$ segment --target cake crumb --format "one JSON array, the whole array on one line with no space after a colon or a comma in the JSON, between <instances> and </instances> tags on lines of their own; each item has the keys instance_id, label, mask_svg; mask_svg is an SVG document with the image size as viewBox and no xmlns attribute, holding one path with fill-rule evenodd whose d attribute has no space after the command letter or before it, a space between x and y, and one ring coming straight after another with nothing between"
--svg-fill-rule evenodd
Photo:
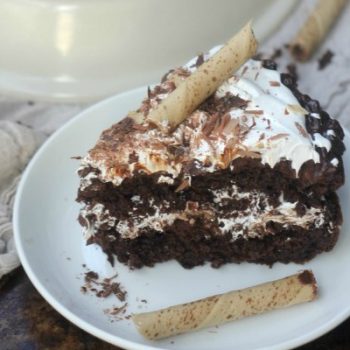
<instances>
[{"instance_id":1,"label":"cake crumb","mask_svg":"<svg viewBox=\"0 0 350 350\"><path fill-rule=\"evenodd\" d=\"M85 272L85 284L81 288L82 293L86 294L88 292L92 292L99 298L106 298L112 295L116 296L121 302L125 301L127 293L119 282L116 282L115 279L118 275L116 274L108 278L105 278L101 281L98 274L93 271Z\"/></svg>"},{"instance_id":2,"label":"cake crumb","mask_svg":"<svg viewBox=\"0 0 350 350\"><path fill-rule=\"evenodd\" d=\"M329 49L319 58L318 63L318 68L319 70L323 70L325 68L332 62L332 57L333 59L334 53L330 50Z\"/></svg>"},{"instance_id":3,"label":"cake crumb","mask_svg":"<svg viewBox=\"0 0 350 350\"><path fill-rule=\"evenodd\" d=\"M121 306L115 306L103 310L104 314L108 315L108 316L113 317L113 319L111 319L112 324L115 320L120 321L126 319L130 319L131 317L131 315L125 315L127 309L128 303L125 303Z\"/></svg>"},{"instance_id":4,"label":"cake crumb","mask_svg":"<svg viewBox=\"0 0 350 350\"><path fill-rule=\"evenodd\" d=\"M99 277L97 273L93 271L89 271L85 273L85 280L86 282L90 282L98 279Z\"/></svg>"}]
</instances>

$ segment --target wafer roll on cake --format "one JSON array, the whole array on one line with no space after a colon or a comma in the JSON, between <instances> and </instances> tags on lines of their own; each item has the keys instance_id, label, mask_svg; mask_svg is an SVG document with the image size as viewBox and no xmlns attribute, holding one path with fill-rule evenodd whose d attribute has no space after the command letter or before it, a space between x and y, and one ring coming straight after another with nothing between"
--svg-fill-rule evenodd
<instances>
[{"instance_id":1,"label":"wafer roll on cake","mask_svg":"<svg viewBox=\"0 0 350 350\"><path fill-rule=\"evenodd\" d=\"M245 62L256 53L257 43L251 27L250 21L241 31L230 39L215 55L205 62L191 75L180 84L157 106L148 115L148 119L160 127L169 127L173 129L183 121L188 116L206 99L215 92L215 90L237 70Z\"/></svg>"},{"instance_id":2,"label":"wafer roll on cake","mask_svg":"<svg viewBox=\"0 0 350 350\"><path fill-rule=\"evenodd\" d=\"M314 276L312 272L308 270L304 271L282 279L248 288L213 296L188 303L174 306L168 308L146 313L141 313L132 315L132 319L140 333L145 337L152 340L164 338L174 335L197 330L222 324L239 319L273 310L311 301L315 299L317 295L317 284Z\"/></svg>"}]
</instances>

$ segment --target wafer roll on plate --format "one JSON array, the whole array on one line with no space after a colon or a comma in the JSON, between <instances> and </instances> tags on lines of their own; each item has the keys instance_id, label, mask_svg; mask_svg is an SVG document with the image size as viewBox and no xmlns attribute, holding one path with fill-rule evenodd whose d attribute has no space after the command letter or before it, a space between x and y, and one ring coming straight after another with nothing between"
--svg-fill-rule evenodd
<instances>
[{"instance_id":1,"label":"wafer roll on plate","mask_svg":"<svg viewBox=\"0 0 350 350\"><path fill-rule=\"evenodd\" d=\"M185 304L182 304L151 312L136 314L132 315L132 319L140 333L145 337L152 340L164 338L178 334L184 333L222 324L275 309L284 308L297 304L314 300L317 295L317 284L314 276L312 272L307 269L294 275L274 281L240 290L233 291L226 293L212 296Z\"/></svg>"}]
</instances>

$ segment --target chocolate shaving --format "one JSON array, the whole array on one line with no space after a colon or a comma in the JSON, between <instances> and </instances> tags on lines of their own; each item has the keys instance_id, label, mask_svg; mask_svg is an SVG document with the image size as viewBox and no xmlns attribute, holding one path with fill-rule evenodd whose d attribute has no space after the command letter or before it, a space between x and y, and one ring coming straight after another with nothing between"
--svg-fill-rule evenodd
<instances>
[{"instance_id":1,"label":"chocolate shaving","mask_svg":"<svg viewBox=\"0 0 350 350\"><path fill-rule=\"evenodd\" d=\"M322 70L328 66L331 62L334 55L334 53L330 50L329 49L319 58L318 63L318 69L321 70Z\"/></svg>"},{"instance_id":2,"label":"chocolate shaving","mask_svg":"<svg viewBox=\"0 0 350 350\"><path fill-rule=\"evenodd\" d=\"M273 136L268 139L269 141L273 141L283 138L287 137L290 135L287 133L281 133L277 134Z\"/></svg>"},{"instance_id":3,"label":"chocolate shaving","mask_svg":"<svg viewBox=\"0 0 350 350\"><path fill-rule=\"evenodd\" d=\"M271 129L271 122L268 118L266 121L268 125L266 128L267 129Z\"/></svg>"},{"instance_id":4,"label":"chocolate shaving","mask_svg":"<svg viewBox=\"0 0 350 350\"><path fill-rule=\"evenodd\" d=\"M281 85L280 82L276 81L271 81L269 82L270 86L277 87L279 87Z\"/></svg>"},{"instance_id":5,"label":"chocolate shaving","mask_svg":"<svg viewBox=\"0 0 350 350\"><path fill-rule=\"evenodd\" d=\"M149 127L145 126L141 124L136 124L136 122L133 126L133 129L141 131L145 131L149 130Z\"/></svg>"},{"instance_id":6,"label":"chocolate shaving","mask_svg":"<svg viewBox=\"0 0 350 350\"><path fill-rule=\"evenodd\" d=\"M111 295L113 294L121 301L125 301L126 292L123 290L121 288L120 284L116 282L111 283L109 282L104 282L101 284L103 289L97 292L96 296L99 297L106 298Z\"/></svg>"},{"instance_id":7,"label":"chocolate shaving","mask_svg":"<svg viewBox=\"0 0 350 350\"><path fill-rule=\"evenodd\" d=\"M254 117L252 123L252 125L248 128L250 129L254 128L256 126L256 122Z\"/></svg>"},{"instance_id":8,"label":"chocolate shaving","mask_svg":"<svg viewBox=\"0 0 350 350\"><path fill-rule=\"evenodd\" d=\"M84 157L78 156L72 156L71 159L78 160L80 160Z\"/></svg>"},{"instance_id":9,"label":"chocolate shaving","mask_svg":"<svg viewBox=\"0 0 350 350\"><path fill-rule=\"evenodd\" d=\"M174 72L174 69L169 70L166 74L165 73L161 79L161 83L163 83L167 80L169 75Z\"/></svg>"},{"instance_id":10,"label":"chocolate shaving","mask_svg":"<svg viewBox=\"0 0 350 350\"><path fill-rule=\"evenodd\" d=\"M203 64L204 62L204 56L202 52L201 54L199 54L196 61L194 65L190 67L195 67L197 68Z\"/></svg>"},{"instance_id":11,"label":"chocolate shaving","mask_svg":"<svg viewBox=\"0 0 350 350\"><path fill-rule=\"evenodd\" d=\"M85 273L85 280L86 282L90 282L96 280L98 280L99 277L97 273L93 271L90 271Z\"/></svg>"},{"instance_id":12,"label":"chocolate shaving","mask_svg":"<svg viewBox=\"0 0 350 350\"><path fill-rule=\"evenodd\" d=\"M103 310L105 314L107 314L111 316L117 316L121 314L125 314L128 303L126 303L121 306L122 307L114 307L107 309L105 309ZM130 317L129 315L124 317L125 319L129 319L131 316ZM117 318L120 320L123 318Z\"/></svg>"},{"instance_id":13,"label":"chocolate shaving","mask_svg":"<svg viewBox=\"0 0 350 350\"><path fill-rule=\"evenodd\" d=\"M191 73L188 69L181 67L178 68L173 72L177 75L181 77L187 78L188 77L192 74Z\"/></svg>"},{"instance_id":14,"label":"chocolate shaving","mask_svg":"<svg viewBox=\"0 0 350 350\"><path fill-rule=\"evenodd\" d=\"M222 133L227 135L232 134L237 136L239 135L240 127L238 119L234 118L230 118L230 119L222 131Z\"/></svg>"},{"instance_id":15,"label":"chocolate shaving","mask_svg":"<svg viewBox=\"0 0 350 350\"><path fill-rule=\"evenodd\" d=\"M262 110L245 110L245 113L250 114L261 115L265 112Z\"/></svg>"},{"instance_id":16,"label":"chocolate shaving","mask_svg":"<svg viewBox=\"0 0 350 350\"><path fill-rule=\"evenodd\" d=\"M247 72L248 68L248 66L246 66L243 68L242 75L242 76Z\"/></svg>"},{"instance_id":17,"label":"chocolate shaving","mask_svg":"<svg viewBox=\"0 0 350 350\"><path fill-rule=\"evenodd\" d=\"M117 274L109 278L106 278L101 281L99 280L99 276L96 272L92 271L85 272L85 285L81 287L81 293L93 292L97 297L102 298L106 298L111 295L115 295L121 302L125 301L127 293L122 287L120 283L113 281L117 276Z\"/></svg>"},{"instance_id":18,"label":"chocolate shaving","mask_svg":"<svg viewBox=\"0 0 350 350\"><path fill-rule=\"evenodd\" d=\"M307 138L308 136L308 134L304 128L297 122L295 122L295 124L297 128L301 135Z\"/></svg>"},{"instance_id":19,"label":"chocolate shaving","mask_svg":"<svg viewBox=\"0 0 350 350\"><path fill-rule=\"evenodd\" d=\"M226 114L221 117L219 125L218 125L214 131L214 133L218 135L218 136L222 136L223 133L226 127L230 122L232 118L231 118L230 114Z\"/></svg>"},{"instance_id":20,"label":"chocolate shaving","mask_svg":"<svg viewBox=\"0 0 350 350\"><path fill-rule=\"evenodd\" d=\"M202 133L207 136L209 136L215 128L218 123L220 119L220 115L219 113L215 113L210 116L208 121L205 124L202 129Z\"/></svg>"},{"instance_id":21,"label":"chocolate shaving","mask_svg":"<svg viewBox=\"0 0 350 350\"><path fill-rule=\"evenodd\" d=\"M214 95L210 97L199 106L199 109L208 113L209 114L219 113L220 115L224 115L229 111L234 108L244 108L248 105L248 101L243 99L236 95L230 94L232 93L227 92L224 97L218 98Z\"/></svg>"},{"instance_id":22,"label":"chocolate shaving","mask_svg":"<svg viewBox=\"0 0 350 350\"><path fill-rule=\"evenodd\" d=\"M175 190L175 192L179 192L189 187L190 184L189 179L188 180L187 178L183 180L180 184Z\"/></svg>"},{"instance_id":23,"label":"chocolate shaving","mask_svg":"<svg viewBox=\"0 0 350 350\"><path fill-rule=\"evenodd\" d=\"M131 154L130 152L129 158L129 162L131 163L135 163L139 161L139 157L135 151L134 150Z\"/></svg>"}]
</instances>

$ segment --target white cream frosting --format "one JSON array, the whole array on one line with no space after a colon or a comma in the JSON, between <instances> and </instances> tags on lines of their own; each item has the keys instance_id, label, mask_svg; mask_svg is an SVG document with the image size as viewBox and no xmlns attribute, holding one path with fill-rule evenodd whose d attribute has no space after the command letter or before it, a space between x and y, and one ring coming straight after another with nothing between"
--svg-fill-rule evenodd
<instances>
[{"instance_id":1,"label":"white cream frosting","mask_svg":"<svg viewBox=\"0 0 350 350\"><path fill-rule=\"evenodd\" d=\"M318 133L317 140L313 141L311 136L306 132L305 125L305 112L291 91L281 83L279 72L261 67L262 63L259 61L249 60L237 73L220 87L217 92L217 96L224 96L227 91L242 98L249 101L245 110L239 109L235 109L230 112L231 117L240 119L244 116L248 119L246 124L251 125L255 124L246 138L242 142L249 150L260 153L263 164L268 164L272 167L282 159L290 160L294 169L298 172L303 163L311 159L316 163L320 160L319 153L315 150L315 146L327 144L327 146L331 143ZM251 113L247 114L246 112L255 110L260 111L259 115ZM264 134L264 138L260 140L261 134ZM300 131L300 127L304 129L304 133Z\"/></svg>"},{"instance_id":2,"label":"white cream frosting","mask_svg":"<svg viewBox=\"0 0 350 350\"><path fill-rule=\"evenodd\" d=\"M132 239L136 238L145 230L152 230L162 233L167 226L171 226L177 220L182 220L193 224L196 217L201 217L201 219L210 229L211 225L219 230L218 234L224 234L231 231L232 237L232 241L241 237L246 239L259 237L266 234L266 226L269 221L280 223L286 229L294 225L307 229L313 224L317 229L325 224L324 208L309 207L305 209L305 213L301 216L298 215L296 208L297 202L290 202L285 200L282 195L279 199L280 204L276 206L269 205L268 198L264 193L257 191L243 192L233 185L232 188L212 191L213 202L219 207L215 209L214 207L200 208L199 203L192 202L192 207L189 203L184 211L167 211L168 203L164 202L162 206L155 207L155 211L151 214L141 215L130 212L128 219L120 220L110 216L108 209L105 209L103 205L99 204L88 210L84 209L80 212L88 224L85 230L86 238L90 237L103 225L114 227L123 238ZM226 201L248 199L249 204L246 210L233 210L230 212L220 210L226 203ZM133 202L141 204L145 201L138 196L134 196ZM93 214L92 224L87 216ZM153 198L147 200L152 207Z\"/></svg>"},{"instance_id":3,"label":"white cream frosting","mask_svg":"<svg viewBox=\"0 0 350 350\"><path fill-rule=\"evenodd\" d=\"M83 228L84 234L84 238L87 240L96 233L101 226L106 225L110 227L114 227L117 221L115 217L111 216L109 210L104 207L104 205L98 203L91 207L88 206L82 209L80 212L81 217L85 220L86 224ZM114 236L112 240L116 238L114 238Z\"/></svg>"},{"instance_id":4,"label":"white cream frosting","mask_svg":"<svg viewBox=\"0 0 350 350\"><path fill-rule=\"evenodd\" d=\"M172 183L172 179L178 176L183 169L183 162L176 162L169 154L166 148L170 145L181 146L186 139L188 146L185 150L185 155L188 159L197 160L207 165L201 170L208 172L212 172L229 166L224 160L228 150L228 145L233 143L236 151L231 157L230 161L238 157L254 155L261 158L261 162L272 167L281 160L289 160L298 177L299 168L308 160L312 160L317 164L321 159L315 147L324 147L328 152L331 147L331 142L320 134L309 135L305 127L305 112L291 91L281 83L280 75L277 71L264 68L260 61L249 60L228 80L219 87L216 93L216 97L222 97L228 92L248 101L246 108L232 108L229 112L230 120L220 134L215 135L215 139L203 136L203 130L210 117L204 112L196 111L172 133L167 135L157 129L151 128L145 132L136 133L131 142L122 144L115 151L113 167L109 166L103 158L96 158L90 154L83 159L82 166L91 166L100 170L99 179L103 181L111 181L117 186L127 177L132 176L133 171L141 167L148 173L163 171L169 174L168 178L161 177L160 182ZM237 142L237 133L233 132L237 122L245 131L244 137ZM162 99L166 97L167 93L162 93L155 99L151 100L151 106L155 106ZM138 162L129 162L129 155L133 151L138 157ZM117 163L129 170L119 175ZM85 187L89 179L82 180Z\"/></svg>"},{"instance_id":5,"label":"white cream frosting","mask_svg":"<svg viewBox=\"0 0 350 350\"><path fill-rule=\"evenodd\" d=\"M295 225L307 228L311 225L314 224L317 228L322 226L325 222L324 213L322 209L313 207L306 209L304 216L298 216L296 209L297 202L292 203L284 200L283 197L280 198L281 202L278 206L274 207L268 204L267 197L261 193L254 191L253 192L237 194L238 198L250 198L251 202L248 210L240 212L240 215L236 217L222 217L218 216L218 222L222 224L221 231L224 233L231 231L233 240L241 236L248 238L253 238L261 236L259 229L260 228L266 229L266 224L270 221L282 224L283 228L287 229L289 227ZM228 194L218 192L216 195L218 202L225 198L231 198ZM263 211L259 210L260 204L262 202L265 208Z\"/></svg>"}]
</instances>

